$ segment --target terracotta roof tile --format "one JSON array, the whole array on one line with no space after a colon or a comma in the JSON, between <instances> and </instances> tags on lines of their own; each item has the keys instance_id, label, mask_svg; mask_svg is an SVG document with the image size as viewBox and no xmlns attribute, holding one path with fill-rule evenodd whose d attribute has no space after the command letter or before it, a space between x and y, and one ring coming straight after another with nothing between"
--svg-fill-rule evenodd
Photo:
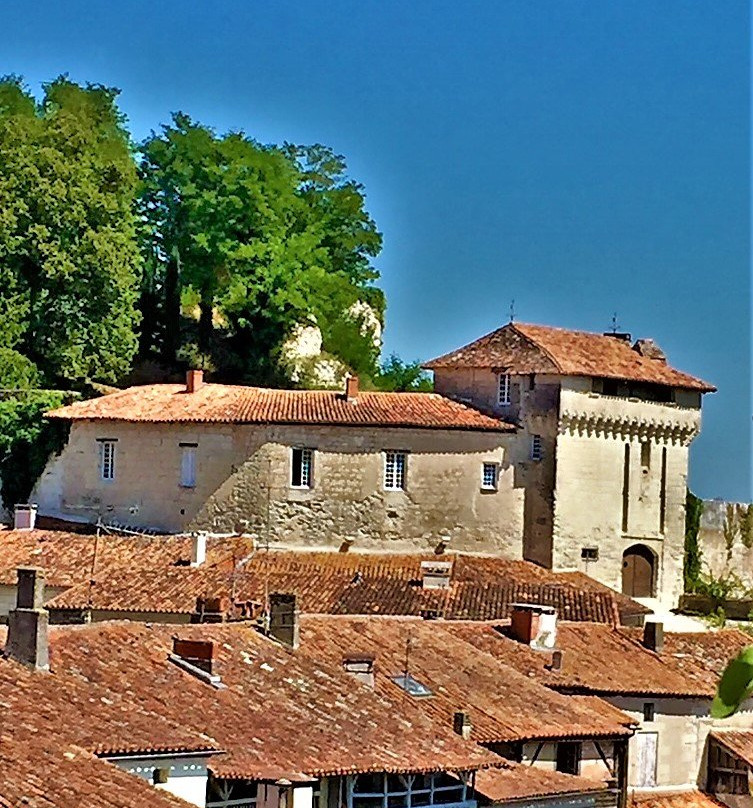
<instances>
[{"instance_id":1,"label":"terracotta roof tile","mask_svg":"<svg viewBox=\"0 0 753 808\"><path fill-rule=\"evenodd\" d=\"M534 766L506 761L504 766L489 768L478 772L475 781L475 790L491 801L497 802L537 797L588 793L598 791L605 791L607 787L605 783L574 775L549 770Z\"/></svg>"},{"instance_id":2,"label":"terracotta roof tile","mask_svg":"<svg viewBox=\"0 0 753 808\"><path fill-rule=\"evenodd\" d=\"M709 392L716 389L702 380L673 368L664 362L641 355L626 342L616 338L599 334L516 322L500 328L461 348L427 362L424 366L429 369L475 367L503 368L513 373L554 373L566 375L599 377L658 384Z\"/></svg>"},{"instance_id":3,"label":"terracotta roof tile","mask_svg":"<svg viewBox=\"0 0 753 808\"><path fill-rule=\"evenodd\" d=\"M714 695L719 676L727 661L751 641L743 632L732 630L709 633L665 633L665 646L661 655L650 651L641 644L639 631L586 622L572 623L560 621L557 630L557 648L563 651L562 670L550 670L550 655L536 651L508 636L506 627L469 623L449 624L459 636L519 671L557 690L576 693L668 696L710 698ZM715 647L713 654L705 652Z\"/></svg>"},{"instance_id":4,"label":"terracotta roof tile","mask_svg":"<svg viewBox=\"0 0 753 808\"><path fill-rule=\"evenodd\" d=\"M415 703L441 724L451 726L456 710L468 711L472 724L471 739L484 744L573 737L615 737L629 734L627 715L596 709L588 702L555 693L458 637L447 622L406 618L342 617L303 616L301 620L301 643L310 645L331 664L340 664L350 654L367 654L375 656L376 691L406 704ZM432 691L432 696L416 698L406 694L392 679L403 673L407 667L410 675Z\"/></svg>"},{"instance_id":5,"label":"terracotta roof tile","mask_svg":"<svg viewBox=\"0 0 753 808\"><path fill-rule=\"evenodd\" d=\"M710 795L693 790L671 793L641 792L635 792L630 795L629 808L725 808L724 804Z\"/></svg>"},{"instance_id":6,"label":"terracotta roof tile","mask_svg":"<svg viewBox=\"0 0 753 808\"><path fill-rule=\"evenodd\" d=\"M251 539L237 538L209 539L207 562L199 568L186 567L191 541L186 537L154 537L142 538L103 536L99 540L95 573L78 562L74 552L48 553L46 557L52 565L58 560L65 570L47 572L50 582L77 574L79 583L51 600L49 606L54 609L80 609L88 607L109 611L194 613L197 597L233 597L235 602L264 601L265 592L279 590L297 594L304 613L420 615L431 610L448 619L492 620L509 617L512 602L534 602L555 606L563 619L609 622L650 611L636 602L578 573L553 573L528 562L449 553L442 557L453 562L451 585L446 591L421 588L421 562L438 558L431 554L356 553L271 551L252 552ZM0 580L15 581L15 568L29 562L29 551L37 545L28 533L19 537L17 532L5 534L10 564L0 566ZM89 548L77 547L80 557L91 558L94 540ZM43 544L52 541L45 535Z\"/></svg>"},{"instance_id":7,"label":"terracotta roof tile","mask_svg":"<svg viewBox=\"0 0 753 808\"><path fill-rule=\"evenodd\" d=\"M753 766L753 731L729 730L712 730L710 736L728 749L728 750L751 766Z\"/></svg>"},{"instance_id":8,"label":"terracotta roof tile","mask_svg":"<svg viewBox=\"0 0 753 808\"><path fill-rule=\"evenodd\" d=\"M48 413L49 417L76 420L113 420L133 422L175 423L292 424L399 427L496 431L515 431L513 425L483 414L474 409L434 393L401 393L361 392L355 402L348 402L340 393L329 391L282 390L214 384L205 384L193 393L186 393L184 385L158 384L133 387L116 393L62 407Z\"/></svg>"}]
</instances>

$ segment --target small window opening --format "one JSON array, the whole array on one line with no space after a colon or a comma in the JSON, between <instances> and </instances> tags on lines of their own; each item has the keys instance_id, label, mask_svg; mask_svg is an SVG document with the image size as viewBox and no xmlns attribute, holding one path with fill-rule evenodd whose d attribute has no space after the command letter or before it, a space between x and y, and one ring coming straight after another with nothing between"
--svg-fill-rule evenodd
<instances>
[{"instance_id":1,"label":"small window opening","mask_svg":"<svg viewBox=\"0 0 753 808\"><path fill-rule=\"evenodd\" d=\"M292 454L291 486L297 488L311 488L313 479L312 468L313 451L308 448L293 448Z\"/></svg>"},{"instance_id":2,"label":"small window opening","mask_svg":"<svg viewBox=\"0 0 753 808\"><path fill-rule=\"evenodd\" d=\"M169 768L154 768L152 775L152 782L154 785L161 784L167 784L169 777Z\"/></svg>"},{"instance_id":3,"label":"small window opening","mask_svg":"<svg viewBox=\"0 0 753 808\"><path fill-rule=\"evenodd\" d=\"M403 490L405 486L406 455L404 452L388 451L385 454L384 479L384 486L385 490Z\"/></svg>"},{"instance_id":4,"label":"small window opening","mask_svg":"<svg viewBox=\"0 0 753 808\"><path fill-rule=\"evenodd\" d=\"M581 550L581 556L582 560L589 561L597 561L599 557L599 551L597 547L583 547Z\"/></svg>"},{"instance_id":5,"label":"small window opening","mask_svg":"<svg viewBox=\"0 0 753 808\"><path fill-rule=\"evenodd\" d=\"M576 775L580 773L581 744L577 742L561 742L557 744L556 757L556 770L564 773Z\"/></svg>"},{"instance_id":6,"label":"small window opening","mask_svg":"<svg viewBox=\"0 0 753 808\"><path fill-rule=\"evenodd\" d=\"M655 703L644 703L643 708L643 720L646 722L653 722L655 715Z\"/></svg>"},{"instance_id":7,"label":"small window opening","mask_svg":"<svg viewBox=\"0 0 753 808\"><path fill-rule=\"evenodd\" d=\"M194 444L181 444L181 464L180 483L181 487L192 488L196 486L196 456L197 446Z\"/></svg>"},{"instance_id":8,"label":"small window opening","mask_svg":"<svg viewBox=\"0 0 753 808\"><path fill-rule=\"evenodd\" d=\"M651 454L651 445L649 441L645 441L641 443L641 465L643 470L646 471L650 468Z\"/></svg>"},{"instance_id":9,"label":"small window opening","mask_svg":"<svg viewBox=\"0 0 753 808\"><path fill-rule=\"evenodd\" d=\"M428 687L414 678L409 674L405 673L397 676L391 677L393 682L410 695L414 697L425 697L433 695L433 691Z\"/></svg>"},{"instance_id":10,"label":"small window opening","mask_svg":"<svg viewBox=\"0 0 753 808\"><path fill-rule=\"evenodd\" d=\"M500 373L498 376L498 405L503 406L508 406L511 402L511 378L509 373Z\"/></svg>"},{"instance_id":11,"label":"small window opening","mask_svg":"<svg viewBox=\"0 0 753 808\"><path fill-rule=\"evenodd\" d=\"M101 440L99 443L100 465L100 475L102 480L111 481L115 479L115 463L116 441L112 440Z\"/></svg>"},{"instance_id":12,"label":"small window opening","mask_svg":"<svg viewBox=\"0 0 753 808\"><path fill-rule=\"evenodd\" d=\"M535 434L531 436L531 460L536 461L541 461L543 458L543 445L541 435Z\"/></svg>"},{"instance_id":13,"label":"small window opening","mask_svg":"<svg viewBox=\"0 0 753 808\"><path fill-rule=\"evenodd\" d=\"M485 490L497 490L498 484L498 465L495 463L483 463L482 472L482 480L481 487Z\"/></svg>"}]
</instances>

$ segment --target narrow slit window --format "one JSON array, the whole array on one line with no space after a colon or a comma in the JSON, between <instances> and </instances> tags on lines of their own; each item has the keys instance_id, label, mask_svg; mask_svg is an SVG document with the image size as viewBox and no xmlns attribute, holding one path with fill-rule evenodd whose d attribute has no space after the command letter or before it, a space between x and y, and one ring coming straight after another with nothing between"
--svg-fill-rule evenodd
<instances>
[{"instance_id":1,"label":"narrow slit window","mask_svg":"<svg viewBox=\"0 0 753 808\"><path fill-rule=\"evenodd\" d=\"M311 488L313 481L313 450L309 448L293 448L292 454L291 486L297 488Z\"/></svg>"},{"instance_id":2,"label":"narrow slit window","mask_svg":"<svg viewBox=\"0 0 753 808\"><path fill-rule=\"evenodd\" d=\"M115 480L115 468L116 446L116 441L112 440L100 440L99 445L100 475L102 480L111 481Z\"/></svg>"},{"instance_id":3,"label":"narrow slit window","mask_svg":"<svg viewBox=\"0 0 753 808\"><path fill-rule=\"evenodd\" d=\"M190 488L194 488L196 484L196 460L197 446L185 444L181 446L181 468L180 483L181 487Z\"/></svg>"},{"instance_id":4,"label":"narrow slit window","mask_svg":"<svg viewBox=\"0 0 753 808\"><path fill-rule=\"evenodd\" d=\"M498 465L495 463L483 463L482 470L482 478L481 487L485 490L496 490L498 486Z\"/></svg>"},{"instance_id":5,"label":"narrow slit window","mask_svg":"<svg viewBox=\"0 0 753 808\"><path fill-rule=\"evenodd\" d=\"M405 486L406 455L404 452L386 451L385 456L384 479L384 486L385 490L403 490Z\"/></svg>"},{"instance_id":6,"label":"narrow slit window","mask_svg":"<svg viewBox=\"0 0 753 808\"><path fill-rule=\"evenodd\" d=\"M500 373L498 376L498 405L503 406L508 406L511 402L510 394L511 390L511 378L509 373Z\"/></svg>"},{"instance_id":7,"label":"narrow slit window","mask_svg":"<svg viewBox=\"0 0 753 808\"><path fill-rule=\"evenodd\" d=\"M651 445L649 441L645 441L641 443L641 465L644 470L648 470L650 468L651 454Z\"/></svg>"},{"instance_id":8,"label":"narrow slit window","mask_svg":"<svg viewBox=\"0 0 753 808\"><path fill-rule=\"evenodd\" d=\"M665 533L666 511L666 499L667 477L667 447L662 447L660 495L660 533Z\"/></svg>"},{"instance_id":9,"label":"narrow slit window","mask_svg":"<svg viewBox=\"0 0 753 808\"><path fill-rule=\"evenodd\" d=\"M624 454L623 475L622 500L622 532L625 533L628 531L628 523L630 476L630 444L625 444Z\"/></svg>"},{"instance_id":10,"label":"narrow slit window","mask_svg":"<svg viewBox=\"0 0 753 808\"><path fill-rule=\"evenodd\" d=\"M541 461L543 458L543 447L541 435L533 434L531 437L531 460L536 461Z\"/></svg>"}]
</instances>

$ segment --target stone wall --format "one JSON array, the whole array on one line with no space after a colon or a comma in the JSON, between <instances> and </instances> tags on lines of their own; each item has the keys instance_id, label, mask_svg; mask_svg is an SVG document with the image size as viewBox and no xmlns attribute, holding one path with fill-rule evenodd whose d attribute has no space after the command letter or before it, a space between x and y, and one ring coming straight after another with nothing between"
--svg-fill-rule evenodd
<instances>
[{"instance_id":1,"label":"stone wall","mask_svg":"<svg viewBox=\"0 0 753 808\"><path fill-rule=\"evenodd\" d=\"M753 504L741 503L730 503L719 500L705 500L698 535L703 571L719 578L733 574L739 577L745 586L753 588L753 542L747 537L742 523L745 513ZM728 540L725 533L731 538L731 548L728 548ZM728 518L734 513L733 519Z\"/></svg>"},{"instance_id":2,"label":"stone wall","mask_svg":"<svg viewBox=\"0 0 753 808\"><path fill-rule=\"evenodd\" d=\"M74 425L66 449L48 468L37 488L41 514L125 523L134 527L176 531L201 528L220 533L242 530L256 534L261 542L295 547L314 546L339 549L350 540L357 549L427 550L436 548L442 539L454 549L498 554L520 559L522 551L523 494L514 469L526 447L515 434L441 430L293 426L167 425L80 422ZM384 449L408 452L405 491L383 490ZM309 489L291 488L291 447L314 448L313 486ZM197 472L195 488L180 487L181 443L196 443ZM97 440L117 439L114 481L102 481L99 468ZM499 485L496 491L481 490L482 463L499 463Z\"/></svg>"}]
</instances>

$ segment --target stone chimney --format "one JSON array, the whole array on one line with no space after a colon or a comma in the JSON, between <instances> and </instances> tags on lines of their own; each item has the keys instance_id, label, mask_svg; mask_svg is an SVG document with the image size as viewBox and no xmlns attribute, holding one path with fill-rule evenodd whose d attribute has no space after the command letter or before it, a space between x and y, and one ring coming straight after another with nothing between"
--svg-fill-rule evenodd
<instances>
[{"instance_id":1,"label":"stone chimney","mask_svg":"<svg viewBox=\"0 0 753 808\"><path fill-rule=\"evenodd\" d=\"M662 622L646 622L644 625L643 644L647 649L653 651L658 654L662 654L664 643L664 626Z\"/></svg>"},{"instance_id":2,"label":"stone chimney","mask_svg":"<svg viewBox=\"0 0 753 808\"><path fill-rule=\"evenodd\" d=\"M37 513L37 504L16 504L14 510L14 530L33 530L35 526L35 522Z\"/></svg>"},{"instance_id":3,"label":"stone chimney","mask_svg":"<svg viewBox=\"0 0 753 808\"><path fill-rule=\"evenodd\" d=\"M356 375L347 374L345 378L345 400L350 403L355 403L357 400L359 392L359 377Z\"/></svg>"},{"instance_id":4,"label":"stone chimney","mask_svg":"<svg viewBox=\"0 0 753 808\"><path fill-rule=\"evenodd\" d=\"M453 722L453 730L465 740L469 740L472 730L472 724L469 713L465 711L458 711L454 713Z\"/></svg>"},{"instance_id":5,"label":"stone chimney","mask_svg":"<svg viewBox=\"0 0 753 808\"><path fill-rule=\"evenodd\" d=\"M196 567L200 566L206 561L207 535L205 532L201 531L191 535L191 566Z\"/></svg>"},{"instance_id":6,"label":"stone chimney","mask_svg":"<svg viewBox=\"0 0 753 808\"><path fill-rule=\"evenodd\" d=\"M355 678L373 688L375 683L375 671L374 667L375 659L373 655L350 654L343 658L343 666L346 672L350 674Z\"/></svg>"},{"instance_id":7,"label":"stone chimney","mask_svg":"<svg viewBox=\"0 0 753 808\"><path fill-rule=\"evenodd\" d=\"M557 612L553 607L539 604L526 604L519 603L512 604L511 627L511 637L533 648L551 650L555 648L556 642L556 634Z\"/></svg>"},{"instance_id":8,"label":"stone chimney","mask_svg":"<svg viewBox=\"0 0 753 808\"><path fill-rule=\"evenodd\" d=\"M632 348L640 355L657 361L666 364L666 356L662 349L655 343L653 339L638 339Z\"/></svg>"},{"instance_id":9,"label":"stone chimney","mask_svg":"<svg viewBox=\"0 0 753 808\"><path fill-rule=\"evenodd\" d=\"M203 370L195 369L187 370L186 377L186 393L193 393L199 390L203 384Z\"/></svg>"},{"instance_id":10,"label":"stone chimney","mask_svg":"<svg viewBox=\"0 0 753 808\"><path fill-rule=\"evenodd\" d=\"M298 649L300 641L299 613L296 596L288 593L272 593L269 597L269 625L268 632L270 636L292 649Z\"/></svg>"},{"instance_id":11,"label":"stone chimney","mask_svg":"<svg viewBox=\"0 0 753 808\"><path fill-rule=\"evenodd\" d=\"M551 661L548 667L550 671L561 671L563 663L563 650L553 650Z\"/></svg>"},{"instance_id":12,"label":"stone chimney","mask_svg":"<svg viewBox=\"0 0 753 808\"><path fill-rule=\"evenodd\" d=\"M603 332L603 336L605 336L616 339L629 345L632 339L632 335L627 332L620 332L606 331L608 332Z\"/></svg>"},{"instance_id":13,"label":"stone chimney","mask_svg":"<svg viewBox=\"0 0 753 808\"><path fill-rule=\"evenodd\" d=\"M16 608L10 611L8 618L8 628L5 655L38 670L49 671L48 638L48 612L43 608L45 583L43 570L31 567L23 567L17 569L17 591Z\"/></svg>"}]
</instances>

